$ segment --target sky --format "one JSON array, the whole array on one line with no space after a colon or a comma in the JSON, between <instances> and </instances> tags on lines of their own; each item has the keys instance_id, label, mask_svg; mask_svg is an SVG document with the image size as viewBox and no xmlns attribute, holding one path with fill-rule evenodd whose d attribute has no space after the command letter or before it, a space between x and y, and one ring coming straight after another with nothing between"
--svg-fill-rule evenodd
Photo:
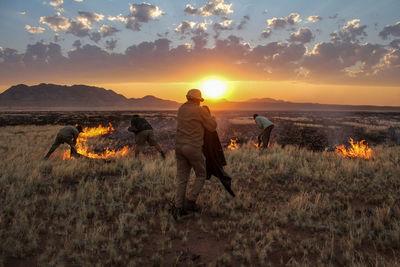
<instances>
[{"instance_id":1,"label":"sky","mask_svg":"<svg viewBox=\"0 0 400 267\"><path fill-rule=\"evenodd\" d=\"M22 83L30 85L43 83L95 85L110 89L129 97L142 97L146 95L154 95L160 98L183 101L188 88L201 87L202 82L211 78L222 80L228 89L223 97L233 101L241 101L253 98L272 98L300 102L314 102L334 104L360 104L400 106L400 0L324 0L320 1L296 0L207 0L150 0L146 2L118 0L0 0L0 93L13 85Z\"/></svg>"}]
</instances>

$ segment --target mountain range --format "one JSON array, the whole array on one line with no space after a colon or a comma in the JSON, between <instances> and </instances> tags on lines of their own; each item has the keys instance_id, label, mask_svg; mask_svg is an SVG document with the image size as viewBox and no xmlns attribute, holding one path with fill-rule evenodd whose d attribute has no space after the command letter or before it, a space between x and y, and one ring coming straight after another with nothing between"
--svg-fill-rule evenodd
<instances>
[{"instance_id":1,"label":"mountain range","mask_svg":"<svg viewBox=\"0 0 400 267\"><path fill-rule=\"evenodd\" d=\"M0 110L18 110L22 109L27 110L175 110L182 104L175 101L162 99L150 95L139 98L128 98L111 90L107 90L103 88L84 85L76 85L70 86L42 83L37 85L29 86L22 84L12 86L4 92L0 94ZM214 100L206 100L204 103L214 110L255 110L259 111L266 110L304 110L325 111L323 110L338 111L344 110L353 111L393 111L400 112L400 107L375 106L367 105L358 106L350 105L341 105L310 103L298 103L281 100L277 100L270 98L256 98L241 102L235 102L224 99Z\"/></svg>"}]
</instances>

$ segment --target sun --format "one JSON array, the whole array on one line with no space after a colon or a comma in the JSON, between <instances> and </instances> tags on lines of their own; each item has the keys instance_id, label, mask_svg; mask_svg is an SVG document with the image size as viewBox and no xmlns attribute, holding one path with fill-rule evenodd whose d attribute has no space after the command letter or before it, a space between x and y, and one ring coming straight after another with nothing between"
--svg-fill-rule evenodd
<instances>
[{"instance_id":1,"label":"sun","mask_svg":"<svg viewBox=\"0 0 400 267\"><path fill-rule=\"evenodd\" d=\"M204 81L201 85L201 90L203 93L205 98L214 99L220 98L225 94L226 90L226 83L220 79L212 78Z\"/></svg>"}]
</instances>

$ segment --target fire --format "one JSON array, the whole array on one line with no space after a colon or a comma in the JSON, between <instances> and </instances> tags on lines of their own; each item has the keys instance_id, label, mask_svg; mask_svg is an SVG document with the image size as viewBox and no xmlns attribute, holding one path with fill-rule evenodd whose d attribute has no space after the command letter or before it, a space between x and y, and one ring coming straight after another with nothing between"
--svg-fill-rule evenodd
<instances>
[{"instance_id":1,"label":"fire","mask_svg":"<svg viewBox=\"0 0 400 267\"><path fill-rule=\"evenodd\" d=\"M124 157L128 154L129 148L127 145L120 150L111 150L107 148L104 152L99 154L92 152L90 152L87 143L88 139L91 138L111 133L115 131L110 122L106 128L100 125L97 127L91 127L93 128L85 127L82 133L78 136L76 144L76 148L78 153L84 156L89 158L100 159L107 159L117 157ZM71 159L69 150L64 152L63 159Z\"/></svg>"},{"instance_id":2,"label":"fire","mask_svg":"<svg viewBox=\"0 0 400 267\"><path fill-rule=\"evenodd\" d=\"M238 141L237 137L236 139L232 139L231 138L230 143L227 148L230 150L234 150L239 149L239 146L237 142L238 142Z\"/></svg>"},{"instance_id":3,"label":"fire","mask_svg":"<svg viewBox=\"0 0 400 267\"><path fill-rule=\"evenodd\" d=\"M364 144L365 140L364 140L354 143L354 139L350 138L350 145L352 146L347 149L344 145L338 146L336 146L336 152L340 155L344 157L353 158L357 158L370 159L372 156L372 149L368 147L369 146Z\"/></svg>"}]
</instances>

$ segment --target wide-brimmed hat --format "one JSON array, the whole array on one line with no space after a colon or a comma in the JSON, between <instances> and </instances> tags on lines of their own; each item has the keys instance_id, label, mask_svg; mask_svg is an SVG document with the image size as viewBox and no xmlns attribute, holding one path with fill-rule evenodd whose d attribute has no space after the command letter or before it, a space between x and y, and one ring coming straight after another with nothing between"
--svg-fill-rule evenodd
<instances>
[{"instance_id":1,"label":"wide-brimmed hat","mask_svg":"<svg viewBox=\"0 0 400 267\"><path fill-rule=\"evenodd\" d=\"M189 90L186 96L189 99L193 99L198 100L202 102L205 100L202 97L201 91L198 89L192 89L190 90Z\"/></svg>"}]
</instances>

